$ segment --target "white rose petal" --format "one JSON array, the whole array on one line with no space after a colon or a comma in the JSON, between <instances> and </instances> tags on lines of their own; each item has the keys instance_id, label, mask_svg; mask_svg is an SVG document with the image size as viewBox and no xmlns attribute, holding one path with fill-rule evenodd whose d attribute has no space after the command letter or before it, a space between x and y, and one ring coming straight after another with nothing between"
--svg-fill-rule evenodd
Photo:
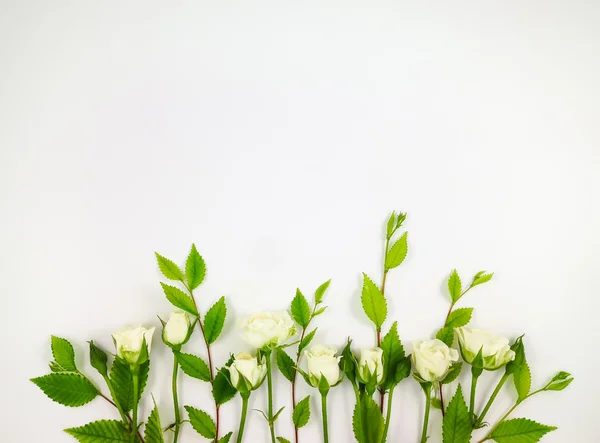
<instances>
[{"instance_id":1,"label":"white rose petal","mask_svg":"<svg viewBox=\"0 0 600 443\"><path fill-rule=\"evenodd\" d=\"M339 362L342 357L336 357L337 349L333 347L328 347L319 345L315 345L309 350L305 351L305 355L307 359L308 373L314 386L318 386L318 383L323 375L331 387L340 381L340 375Z\"/></svg>"},{"instance_id":2,"label":"white rose petal","mask_svg":"<svg viewBox=\"0 0 600 443\"><path fill-rule=\"evenodd\" d=\"M163 334L163 339L169 344L175 346L185 343L188 337L190 325L190 320L187 314L182 311L175 311L177 312L172 312L167 322L164 327Z\"/></svg>"},{"instance_id":3,"label":"white rose petal","mask_svg":"<svg viewBox=\"0 0 600 443\"><path fill-rule=\"evenodd\" d=\"M383 350L380 348L364 348L366 349L361 349L358 370L360 376L365 383L369 382L374 374L376 374L376 384L380 384L383 380Z\"/></svg>"},{"instance_id":4,"label":"white rose petal","mask_svg":"<svg viewBox=\"0 0 600 443\"><path fill-rule=\"evenodd\" d=\"M280 312L263 312L255 314L243 320L240 325L243 330L242 337L248 344L258 349L262 348L267 345L281 346L285 341L295 334L295 324L287 311Z\"/></svg>"},{"instance_id":5,"label":"white rose petal","mask_svg":"<svg viewBox=\"0 0 600 443\"><path fill-rule=\"evenodd\" d=\"M131 364L138 364L141 353L143 344L145 339L148 354L150 354L151 349L152 337L155 330L154 327L147 329L141 326L139 326L134 328L130 327L120 330L112 334L115 344L118 356Z\"/></svg>"},{"instance_id":6,"label":"white rose petal","mask_svg":"<svg viewBox=\"0 0 600 443\"><path fill-rule=\"evenodd\" d=\"M484 362L484 369L491 370L495 370L503 366L515 358L515 352L510 349L509 339L503 337L497 336L485 330L462 327L457 329L457 335L464 360L471 364L481 349Z\"/></svg>"},{"instance_id":7,"label":"white rose petal","mask_svg":"<svg viewBox=\"0 0 600 443\"><path fill-rule=\"evenodd\" d=\"M459 356L457 351L448 347L445 343L438 339L424 341L418 341L413 344L413 351L412 356L413 366L418 375L423 379L430 382L438 381L444 378L453 362L457 361Z\"/></svg>"},{"instance_id":8,"label":"white rose petal","mask_svg":"<svg viewBox=\"0 0 600 443\"><path fill-rule=\"evenodd\" d=\"M228 367L230 373L232 385L236 387L240 386L240 375L246 378L250 384L250 389L256 389L261 385L265 378L267 371L266 363L260 364L259 363L256 356L246 352L241 352L236 355L233 362L229 368Z\"/></svg>"}]
</instances>

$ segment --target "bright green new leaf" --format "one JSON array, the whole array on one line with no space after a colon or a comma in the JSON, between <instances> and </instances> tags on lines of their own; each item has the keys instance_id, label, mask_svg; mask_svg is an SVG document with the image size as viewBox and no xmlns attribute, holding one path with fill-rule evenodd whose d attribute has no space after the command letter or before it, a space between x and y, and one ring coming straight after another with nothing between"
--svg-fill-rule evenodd
<instances>
[{"instance_id":1,"label":"bright green new leaf","mask_svg":"<svg viewBox=\"0 0 600 443\"><path fill-rule=\"evenodd\" d=\"M453 342L454 338L454 332L453 328L446 327L442 327L437 333L435 337L445 343L447 346L451 346Z\"/></svg>"},{"instance_id":2,"label":"bright green new leaf","mask_svg":"<svg viewBox=\"0 0 600 443\"><path fill-rule=\"evenodd\" d=\"M183 282L184 280L183 274L180 268L172 261L166 258L155 252L159 268L162 273L167 279L180 281Z\"/></svg>"},{"instance_id":3,"label":"bright green new leaf","mask_svg":"<svg viewBox=\"0 0 600 443\"><path fill-rule=\"evenodd\" d=\"M194 355L177 352L176 354L177 360L183 372L190 377L198 379L203 381L210 382L210 370L207 364L201 358Z\"/></svg>"},{"instance_id":4,"label":"bright green new leaf","mask_svg":"<svg viewBox=\"0 0 600 443\"><path fill-rule=\"evenodd\" d=\"M192 290L198 287L203 281L205 277L206 272L206 268L204 260L198 252L195 245L196 244L192 244L191 250L186 261L186 278L188 285L188 287Z\"/></svg>"},{"instance_id":5,"label":"bright green new leaf","mask_svg":"<svg viewBox=\"0 0 600 443\"><path fill-rule=\"evenodd\" d=\"M455 303L459 300L462 295L462 284L459 276L455 268L451 274L448 280L448 287L450 296L453 303Z\"/></svg>"},{"instance_id":6,"label":"bright green new leaf","mask_svg":"<svg viewBox=\"0 0 600 443\"><path fill-rule=\"evenodd\" d=\"M224 367L219 369L217 373L213 382L213 386L212 393L213 397L218 404L221 405L232 399L236 395L237 391L231 384L227 367Z\"/></svg>"},{"instance_id":7,"label":"bright green new leaf","mask_svg":"<svg viewBox=\"0 0 600 443\"><path fill-rule=\"evenodd\" d=\"M279 436L277 437L276 437L279 443L292 443L287 439Z\"/></svg>"},{"instance_id":8,"label":"bright green new leaf","mask_svg":"<svg viewBox=\"0 0 600 443\"><path fill-rule=\"evenodd\" d=\"M310 396L308 396L303 399L299 401L294 409L292 417L295 428L301 428L305 426L308 422L310 418Z\"/></svg>"},{"instance_id":9,"label":"bright green new leaf","mask_svg":"<svg viewBox=\"0 0 600 443\"><path fill-rule=\"evenodd\" d=\"M85 377L78 373L73 373L62 372L58 373L54 373L44 376L30 379L35 384L52 400L63 405L71 407L77 407L82 406L92 401L98 394L97 388Z\"/></svg>"},{"instance_id":10,"label":"bright green new leaf","mask_svg":"<svg viewBox=\"0 0 600 443\"><path fill-rule=\"evenodd\" d=\"M388 239L393 235L396 222L396 216L395 211L393 211L388 220L386 228L386 235Z\"/></svg>"},{"instance_id":11,"label":"bright green new leaf","mask_svg":"<svg viewBox=\"0 0 600 443\"><path fill-rule=\"evenodd\" d=\"M383 351L384 380L381 387L386 391L397 384L396 381L396 368L405 359L405 352L399 337L397 329L397 322L394 322L388 333L384 337L380 346Z\"/></svg>"},{"instance_id":12,"label":"bright green new leaf","mask_svg":"<svg viewBox=\"0 0 600 443\"><path fill-rule=\"evenodd\" d=\"M149 417L145 427L145 431L144 435L145 439L145 443L164 443L164 438L162 429L158 410L156 404L154 404L154 407Z\"/></svg>"},{"instance_id":13,"label":"bright green new leaf","mask_svg":"<svg viewBox=\"0 0 600 443\"><path fill-rule=\"evenodd\" d=\"M204 326L204 331L205 337L209 344L214 343L219 336L223 328L227 311L226 303L223 295L208 311L205 317Z\"/></svg>"},{"instance_id":14,"label":"bright green new leaf","mask_svg":"<svg viewBox=\"0 0 600 443\"><path fill-rule=\"evenodd\" d=\"M558 428L544 425L531 420L522 418L517 418L502 422L498 426L491 434L491 438L498 443L533 443L537 442L546 434Z\"/></svg>"},{"instance_id":15,"label":"bright green new leaf","mask_svg":"<svg viewBox=\"0 0 600 443\"><path fill-rule=\"evenodd\" d=\"M314 337L317 331L317 327L310 332L304 336L304 337L301 341L298 348L298 354L299 354L310 344Z\"/></svg>"},{"instance_id":16,"label":"bright green new leaf","mask_svg":"<svg viewBox=\"0 0 600 443\"><path fill-rule=\"evenodd\" d=\"M114 387L116 397L114 400L122 407L125 412L130 412L133 408L133 380L129 365L118 358L114 360L110 373L110 378ZM141 397L148 379L150 364L149 360L140 365L139 382L139 395L138 402Z\"/></svg>"},{"instance_id":17,"label":"bright green new leaf","mask_svg":"<svg viewBox=\"0 0 600 443\"><path fill-rule=\"evenodd\" d=\"M485 271L480 271L474 276L473 281L470 286L473 287L487 282L491 280L494 274L493 273L485 274Z\"/></svg>"},{"instance_id":18,"label":"bright green new leaf","mask_svg":"<svg viewBox=\"0 0 600 443\"><path fill-rule=\"evenodd\" d=\"M66 428L65 432L76 438L81 443L107 443L130 442L130 435L129 433L121 421L113 420L99 420L80 427L67 429Z\"/></svg>"},{"instance_id":19,"label":"bright green new leaf","mask_svg":"<svg viewBox=\"0 0 600 443\"><path fill-rule=\"evenodd\" d=\"M296 371L295 368L295 363L289 355L281 348L277 348L275 354L276 352L276 363L280 371L284 376L287 379L291 382L293 379Z\"/></svg>"},{"instance_id":20,"label":"bright green new leaf","mask_svg":"<svg viewBox=\"0 0 600 443\"><path fill-rule=\"evenodd\" d=\"M531 388L531 375L530 368L525 360L521 365L515 368L513 374L513 379L515 387L517 391L518 397L519 402L523 401L529 393Z\"/></svg>"},{"instance_id":21,"label":"bright green new leaf","mask_svg":"<svg viewBox=\"0 0 600 443\"><path fill-rule=\"evenodd\" d=\"M227 443L230 441L233 434L233 432L229 432L218 440L218 443Z\"/></svg>"},{"instance_id":22,"label":"bright green new leaf","mask_svg":"<svg viewBox=\"0 0 600 443\"><path fill-rule=\"evenodd\" d=\"M407 238L408 232L405 232L391 247L388 251L385 260L385 269L388 270L398 267L402 263L406 257L408 251Z\"/></svg>"},{"instance_id":23,"label":"bright green new leaf","mask_svg":"<svg viewBox=\"0 0 600 443\"><path fill-rule=\"evenodd\" d=\"M195 316L199 316L197 311L194 303L191 297L179 289L161 282L161 285L168 301L176 307L185 311Z\"/></svg>"},{"instance_id":24,"label":"bright green new leaf","mask_svg":"<svg viewBox=\"0 0 600 443\"><path fill-rule=\"evenodd\" d=\"M452 365L449 370L447 374L442 381L443 384L447 384L452 382L459 376L463 366L463 362L457 362Z\"/></svg>"},{"instance_id":25,"label":"bright green new leaf","mask_svg":"<svg viewBox=\"0 0 600 443\"><path fill-rule=\"evenodd\" d=\"M320 315L326 311L327 307L328 306L323 306L314 312L313 317L319 316Z\"/></svg>"},{"instance_id":26,"label":"bright green new leaf","mask_svg":"<svg viewBox=\"0 0 600 443\"><path fill-rule=\"evenodd\" d=\"M189 416L190 422L194 430L202 436L208 439L214 440L216 436L216 426L212 418L205 412L199 409L189 406L185 406L186 412L187 410Z\"/></svg>"},{"instance_id":27,"label":"bright green new leaf","mask_svg":"<svg viewBox=\"0 0 600 443\"><path fill-rule=\"evenodd\" d=\"M553 377L551 381L544 388L544 390L561 391L565 389L574 379L571 375L572 374L562 371Z\"/></svg>"},{"instance_id":28,"label":"bright green new leaf","mask_svg":"<svg viewBox=\"0 0 600 443\"><path fill-rule=\"evenodd\" d=\"M61 367L63 371L70 372L77 372L77 368L75 362L75 355L73 347L70 342L63 338L51 336L51 348L55 363L50 367L56 372L63 372L55 370Z\"/></svg>"},{"instance_id":29,"label":"bright green new leaf","mask_svg":"<svg viewBox=\"0 0 600 443\"><path fill-rule=\"evenodd\" d=\"M456 328L466 326L470 321L472 316L473 308L460 308L451 312L447 319L445 327L452 328Z\"/></svg>"},{"instance_id":30,"label":"bright green new leaf","mask_svg":"<svg viewBox=\"0 0 600 443\"><path fill-rule=\"evenodd\" d=\"M107 354L101 349L92 342L94 341L89 341L90 355L90 362L92 366L104 377L108 377L108 368L107 364L108 358Z\"/></svg>"},{"instance_id":31,"label":"bright green new leaf","mask_svg":"<svg viewBox=\"0 0 600 443\"><path fill-rule=\"evenodd\" d=\"M462 388L459 384L456 392L446 409L442 427L443 439L443 443L469 443L471 436L471 424L469 412L462 392Z\"/></svg>"},{"instance_id":32,"label":"bright green new leaf","mask_svg":"<svg viewBox=\"0 0 600 443\"><path fill-rule=\"evenodd\" d=\"M387 316L387 303L384 296L379 288L367 275L363 273L364 278L364 282L362 290L361 299L363 309L368 318L374 323L379 332Z\"/></svg>"},{"instance_id":33,"label":"bright green new leaf","mask_svg":"<svg viewBox=\"0 0 600 443\"><path fill-rule=\"evenodd\" d=\"M308 302L305 297L299 289L297 289L296 294L292 301L291 306L291 314L294 319L302 328L306 328L311 318L311 310Z\"/></svg>"},{"instance_id":34,"label":"bright green new leaf","mask_svg":"<svg viewBox=\"0 0 600 443\"><path fill-rule=\"evenodd\" d=\"M441 401L439 398L435 397L434 397L432 398L431 399L431 406L436 409L441 410L442 408Z\"/></svg>"},{"instance_id":35,"label":"bright green new leaf","mask_svg":"<svg viewBox=\"0 0 600 443\"><path fill-rule=\"evenodd\" d=\"M316 304L320 304L323 300L324 295L329 286L332 280L328 280L319 286L315 292L315 302Z\"/></svg>"}]
</instances>

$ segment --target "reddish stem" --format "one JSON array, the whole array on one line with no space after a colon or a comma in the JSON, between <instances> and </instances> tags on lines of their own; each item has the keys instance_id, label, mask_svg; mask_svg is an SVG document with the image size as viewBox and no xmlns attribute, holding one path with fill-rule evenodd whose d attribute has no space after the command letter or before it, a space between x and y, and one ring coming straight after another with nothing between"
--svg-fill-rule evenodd
<instances>
[{"instance_id":1,"label":"reddish stem","mask_svg":"<svg viewBox=\"0 0 600 443\"><path fill-rule=\"evenodd\" d=\"M443 385L440 381L439 385L439 389L440 399L442 417L444 418L445 416L444 400L443 395Z\"/></svg>"},{"instance_id":2,"label":"reddish stem","mask_svg":"<svg viewBox=\"0 0 600 443\"><path fill-rule=\"evenodd\" d=\"M118 409L118 406L109 398L103 394L101 393L99 393L100 396L110 404L116 408ZM139 440L143 443L145 443L140 431L138 429L138 432L137 432ZM125 415L131 424L132 420L131 417L127 414L125 414Z\"/></svg>"}]
</instances>

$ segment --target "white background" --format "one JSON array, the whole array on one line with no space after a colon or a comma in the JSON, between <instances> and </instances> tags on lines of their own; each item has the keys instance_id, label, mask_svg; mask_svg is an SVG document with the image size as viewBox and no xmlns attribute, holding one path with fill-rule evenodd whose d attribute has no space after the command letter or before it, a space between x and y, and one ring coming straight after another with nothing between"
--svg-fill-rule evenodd
<instances>
[{"instance_id":1,"label":"white background","mask_svg":"<svg viewBox=\"0 0 600 443\"><path fill-rule=\"evenodd\" d=\"M407 211L410 253L404 264L389 275L390 319L398 320L403 342L429 337L440 326L448 306L445 280L455 266L466 281L481 268L496 272L493 282L470 293L461 305L477 307L473 324L513 338L524 332L535 388L543 384L559 369L571 371L577 379L566 392L544 394L525 403L515 414L560 427L545 442L592 442L600 440L597 403L600 218L600 147L599 102L600 3L594 1L412 2L390 1L121 2L0 0L0 145L2 348L2 442L74 442L61 429L117 415L102 399L79 409L67 409L48 400L28 379L48 372L50 334L67 337L76 344L79 364L101 385L87 361L86 339L112 350L111 331L132 324L158 325L157 314L167 316L170 308L161 291L153 250L183 263L193 241L208 264L208 277L197 293L203 310L224 294L230 306L224 336L214 347L217 362L244 348L233 320L256 310L286 308L298 286L309 296L322 281L332 278L327 314L318 320L318 342L341 346L350 334L358 347L373 345L372 328L360 310L361 270L380 281L383 225L391 209ZM409 379L397 388L390 442L417 442L424 401L417 384ZM156 340L150 387L167 425L172 419L170 392L171 354ZM348 443L353 396L346 384L331 393L331 441ZM212 411L207 384L182 376L182 402ZM249 414L246 443L267 442L267 427L259 412ZM223 430L235 430L239 416L238 398L223 408ZM301 433L303 443L319 441L320 422L314 398L312 422ZM501 416L515 398L510 384L490 413L490 420ZM289 384L278 374L276 406L289 406ZM278 435L292 438L289 408L277 423ZM479 392L480 403L500 374L485 373ZM431 443L440 442L440 417L432 413ZM186 424L182 442L203 441ZM204 356L203 344L195 338L185 349ZM266 407L262 391L251 399L252 408ZM300 394L316 393L301 382ZM148 395L141 415L149 413Z\"/></svg>"}]
</instances>

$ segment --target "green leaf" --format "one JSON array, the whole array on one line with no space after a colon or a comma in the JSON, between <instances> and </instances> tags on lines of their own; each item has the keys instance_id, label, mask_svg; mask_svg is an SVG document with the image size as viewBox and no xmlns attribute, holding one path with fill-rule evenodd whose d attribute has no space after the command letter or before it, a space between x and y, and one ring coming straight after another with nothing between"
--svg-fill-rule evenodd
<instances>
[{"instance_id":1,"label":"green leaf","mask_svg":"<svg viewBox=\"0 0 600 443\"><path fill-rule=\"evenodd\" d=\"M51 336L51 346L52 352L55 362L54 368L58 368L57 365L65 371L68 372L77 372L77 368L75 362L75 355L73 347L70 342L63 338ZM54 371L58 373L63 371Z\"/></svg>"},{"instance_id":2,"label":"green leaf","mask_svg":"<svg viewBox=\"0 0 600 443\"><path fill-rule=\"evenodd\" d=\"M130 442L130 435L122 422L115 420L99 420L80 427L66 429L65 432L76 438L81 443L103 443L126 442Z\"/></svg>"},{"instance_id":3,"label":"green leaf","mask_svg":"<svg viewBox=\"0 0 600 443\"><path fill-rule=\"evenodd\" d=\"M349 338L348 341L341 353L342 357L339 363L339 367L349 380L355 385L356 373L356 368L357 364L356 359L352 353L351 348L351 341Z\"/></svg>"},{"instance_id":4,"label":"green leaf","mask_svg":"<svg viewBox=\"0 0 600 443\"><path fill-rule=\"evenodd\" d=\"M190 377L198 379L203 381L210 382L210 370L207 364L201 358L191 354L177 352L175 353L178 362L183 372Z\"/></svg>"},{"instance_id":5,"label":"green leaf","mask_svg":"<svg viewBox=\"0 0 600 443\"><path fill-rule=\"evenodd\" d=\"M451 346L453 342L454 338L454 332L453 328L446 327L442 327L437 333L435 337L445 343L447 346Z\"/></svg>"},{"instance_id":6,"label":"green leaf","mask_svg":"<svg viewBox=\"0 0 600 443\"><path fill-rule=\"evenodd\" d=\"M386 237L389 239L393 235L396 222L396 216L395 211L393 211L388 220L386 228Z\"/></svg>"},{"instance_id":7,"label":"green leaf","mask_svg":"<svg viewBox=\"0 0 600 443\"><path fill-rule=\"evenodd\" d=\"M314 312L313 317L315 317L322 314L322 313L326 311L327 307L328 306L323 306Z\"/></svg>"},{"instance_id":8,"label":"green leaf","mask_svg":"<svg viewBox=\"0 0 600 443\"><path fill-rule=\"evenodd\" d=\"M311 310L308 302L304 296L298 288L296 294L292 301L291 306L291 314L294 319L303 329L307 327L311 319Z\"/></svg>"},{"instance_id":9,"label":"green leaf","mask_svg":"<svg viewBox=\"0 0 600 443\"><path fill-rule=\"evenodd\" d=\"M473 281L470 286L473 287L487 282L491 280L494 274L493 273L485 274L485 271L480 271L474 276Z\"/></svg>"},{"instance_id":10,"label":"green leaf","mask_svg":"<svg viewBox=\"0 0 600 443\"><path fill-rule=\"evenodd\" d=\"M443 443L469 443L471 436L471 424L469 412L462 392L462 388L459 383L456 393L446 408L446 410L442 428L443 434Z\"/></svg>"},{"instance_id":11,"label":"green leaf","mask_svg":"<svg viewBox=\"0 0 600 443\"><path fill-rule=\"evenodd\" d=\"M431 406L436 409L441 410L442 408L441 401L439 398L435 397L434 397L432 398L431 399Z\"/></svg>"},{"instance_id":12,"label":"green leaf","mask_svg":"<svg viewBox=\"0 0 600 443\"><path fill-rule=\"evenodd\" d=\"M332 280L328 280L319 286L315 292L315 303L319 305L322 301L325 293L329 286Z\"/></svg>"},{"instance_id":13,"label":"green leaf","mask_svg":"<svg viewBox=\"0 0 600 443\"><path fill-rule=\"evenodd\" d=\"M378 331L380 330L387 316L387 304L384 296L378 286L374 284L372 280L367 275L363 273L364 279L364 284L362 290L361 300L364 312L367 316L375 325Z\"/></svg>"},{"instance_id":14,"label":"green leaf","mask_svg":"<svg viewBox=\"0 0 600 443\"><path fill-rule=\"evenodd\" d=\"M289 440L282 437L278 437L280 436L276 437L279 443L292 443Z\"/></svg>"},{"instance_id":15,"label":"green leaf","mask_svg":"<svg viewBox=\"0 0 600 443\"><path fill-rule=\"evenodd\" d=\"M403 360L399 362L395 369L394 382L396 386L399 383L404 379L410 376L412 363L410 356L406 356Z\"/></svg>"},{"instance_id":16,"label":"green leaf","mask_svg":"<svg viewBox=\"0 0 600 443\"><path fill-rule=\"evenodd\" d=\"M154 407L149 417L145 427L145 431L144 435L145 439L145 443L164 443L164 438L161 425L159 413L156 404L154 404Z\"/></svg>"},{"instance_id":17,"label":"green leaf","mask_svg":"<svg viewBox=\"0 0 600 443\"><path fill-rule=\"evenodd\" d=\"M498 443L533 443L537 442L546 434L558 428L555 427L543 425L532 420L521 418L517 418L501 422L491 434L491 438Z\"/></svg>"},{"instance_id":18,"label":"green leaf","mask_svg":"<svg viewBox=\"0 0 600 443\"><path fill-rule=\"evenodd\" d=\"M407 238L408 232L404 232L404 234L392 245L387 254L385 260L385 265L386 271L397 267L404 261L408 251Z\"/></svg>"},{"instance_id":19,"label":"green leaf","mask_svg":"<svg viewBox=\"0 0 600 443\"><path fill-rule=\"evenodd\" d=\"M384 419L378 406L370 396L364 393L361 397L360 408L356 407L355 408L353 416L353 427L355 436L359 443L370 443L379 442L382 440L384 428Z\"/></svg>"},{"instance_id":20,"label":"green leaf","mask_svg":"<svg viewBox=\"0 0 600 443\"><path fill-rule=\"evenodd\" d=\"M442 381L443 384L447 384L452 382L459 376L463 366L463 362L457 362L459 363L454 363L450 368L447 374Z\"/></svg>"},{"instance_id":21,"label":"green leaf","mask_svg":"<svg viewBox=\"0 0 600 443\"><path fill-rule=\"evenodd\" d=\"M311 343L317 331L317 327L310 332L304 336L304 337L301 341L298 348L298 355L300 355L303 350Z\"/></svg>"},{"instance_id":22,"label":"green leaf","mask_svg":"<svg viewBox=\"0 0 600 443\"><path fill-rule=\"evenodd\" d=\"M166 258L155 252L159 268L162 273L167 279L180 281L183 282L184 280L183 274L179 267L172 261Z\"/></svg>"},{"instance_id":23,"label":"green leaf","mask_svg":"<svg viewBox=\"0 0 600 443\"><path fill-rule=\"evenodd\" d=\"M520 402L524 400L530 392L531 386L531 375L530 368L525 360L521 365L514 370L513 375L513 380L518 396L518 401Z\"/></svg>"},{"instance_id":24,"label":"green leaf","mask_svg":"<svg viewBox=\"0 0 600 443\"><path fill-rule=\"evenodd\" d=\"M287 379L291 382L293 380L295 373L295 363L289 355L281 348L277 348L275 352L276 354L276 362L278 367L280 371L284 376Z\"/></svg>"},{"instance_id":25,"label":"green leaf","mask_svg":"<svg viewBox=\"0 0 600 443\"><path fill-rule=\"evenodd\" d=\"M547 384L544 390L561 391L565 389L574 379L571 374L567 372L561 371L553 377L551 381Z\"/></svg>"},{"instance_id":26,"label":"green leaf","mask_svg":"<svg viewBox=\"0 0 600 443\"><path fill-rule=\"evenodd\" d=\"M397 329L397 322L394 322L388 333L384 337L380 346L383 351L384 380L382 384L382 389L387 390L396 385L396 367L405 359L405 352L399 337Z\"/></svg>"},{"instance_id":27,"label":"green leaf","mask_svg":"<svg viewBox=\"0 0 600 443\"><path fill-rule=\"evenodd\" d=\"M196 248L195 244L192 244L191 250L186 261L185 272L186 270L186 279L188 283L188 287L192 290L198 287L203 281L205 277L206 272L206 268L204 260L198 252Z\"/></svg>"},{"instance_id":28,"label":"green leaf","mask_svg":"<svg viewBox=\"0 0 600 443\"><path fill-rule=\"evenodd\" d=\"M199 316L197 311L194 303L191 297L179 289L161 282L161 285L168 301L176 307L185 311L195 316Z\"/></svg>"},{"instance_id":29,"label":"green leaf","mask_svg":"<svg viewBox=\"0 0 600 443\"><path fill-rule=\"evenodd\" d=\"M219 336L223 328L227 311L226 303L223 295L208 311L205 317L204 330L205 337L209 344L214 343Z\"/></svg>"},{"instance_id":30,"label":"green leaf","mask_svg":"<svg viewBox=\"0 0 600 443\"><path fill-rule=\"evenodd\" d=\"M213 387L212 391L213 397L218 404L221 405L232 399L236 395L237 391L231 384L227 367L222 367L217 373L213 382Z\"/></svg>"},{"instance_id":31,"label":"green leaf","mask_svg":"<svg viewBox=\"0 0 600 443\"><path fill-rule=\"evenodd\" d=\"M93 367L104 377L108 377L108 368L107 364L108 358L106 353L91 341L89 342L90 354L90 362Z\"/></svg>"},{"instance_id":32,"label":"green leaf","mask_svg":"<svg viewBox=\"0 0 600 443\"><path fill-rule=\"evenodd\" d=\"M447 319L445 327L452 328L456 328L466 326L470 321L472 316L473 308L461 308L455 310L451 312Z\"/></svg>"},{"instance_id":33,"label":"green leaf","mask_svg":"<svg viewBox=\"0 0 600 443\"><path fill-rule=\"evenodd\" d=\"M218 443L227 443L230 441L233 434L233 432L229 432L218 440Z\"/></svg>"},{"instance_id":34,"label":"green leaf","mask_svg":"<svg viewBox=\"0 0 600 443\"><path fill-rule=\"evenodd\" d=\"M310 396L308 396L303 399L299 401L294 409L292 417L295 428L301 428L305 426L308 422L310 418Z\"/></svg>"},{"instance_id":35,"label":"green leaf","mask_svg":"<svg viewBox=\"0 0 600 443\"><path fill-rule=\"evenodd\" d=\"M71 407L77 407L82 406L92 401L98 394L97 388L85 377L78 373L58 372L31 379L31 381L35 384L52 400L60 404Z\"/></svg>"},{"instance_id":36,"label":"green leaf","mask_svg":"<svg viewBox=\"0 0 600 443\"><path fill-rule=\"evenodd\" d=\"M185 406L186 412L187 410L189 416L190 422L194 430L202 436L208 439L216 439L216 426L212 418L205 412L199 409L189 406Z\"/></svg>"},{"instance_id":37,"label":"green leaf","mask_svg":"<svg viewBox=\"0 0 600 443\"><path fill-rule=\"evenodd\" d=\"M133 408L133 378L128 364L117 358L114 361L110 373L110 378L113 384L116 396L115 401L122 407L125 412L130 412ZM139 382L139 395L138 402L141 397L147 381L149 372L150 361L149 360L140 365Z\"/></svg>"},{"instance_id":38,"label":"green leaf","mask_svg":"<svg viewBox=\"0 0 600 443\"><path fill-rule=\"evenodd\" d=\"M462 284L459 276L455 268L451 274L448 280L448 287L450 296L453 304L459 300L462 295Z\"/></svg>"}]
</instances>

